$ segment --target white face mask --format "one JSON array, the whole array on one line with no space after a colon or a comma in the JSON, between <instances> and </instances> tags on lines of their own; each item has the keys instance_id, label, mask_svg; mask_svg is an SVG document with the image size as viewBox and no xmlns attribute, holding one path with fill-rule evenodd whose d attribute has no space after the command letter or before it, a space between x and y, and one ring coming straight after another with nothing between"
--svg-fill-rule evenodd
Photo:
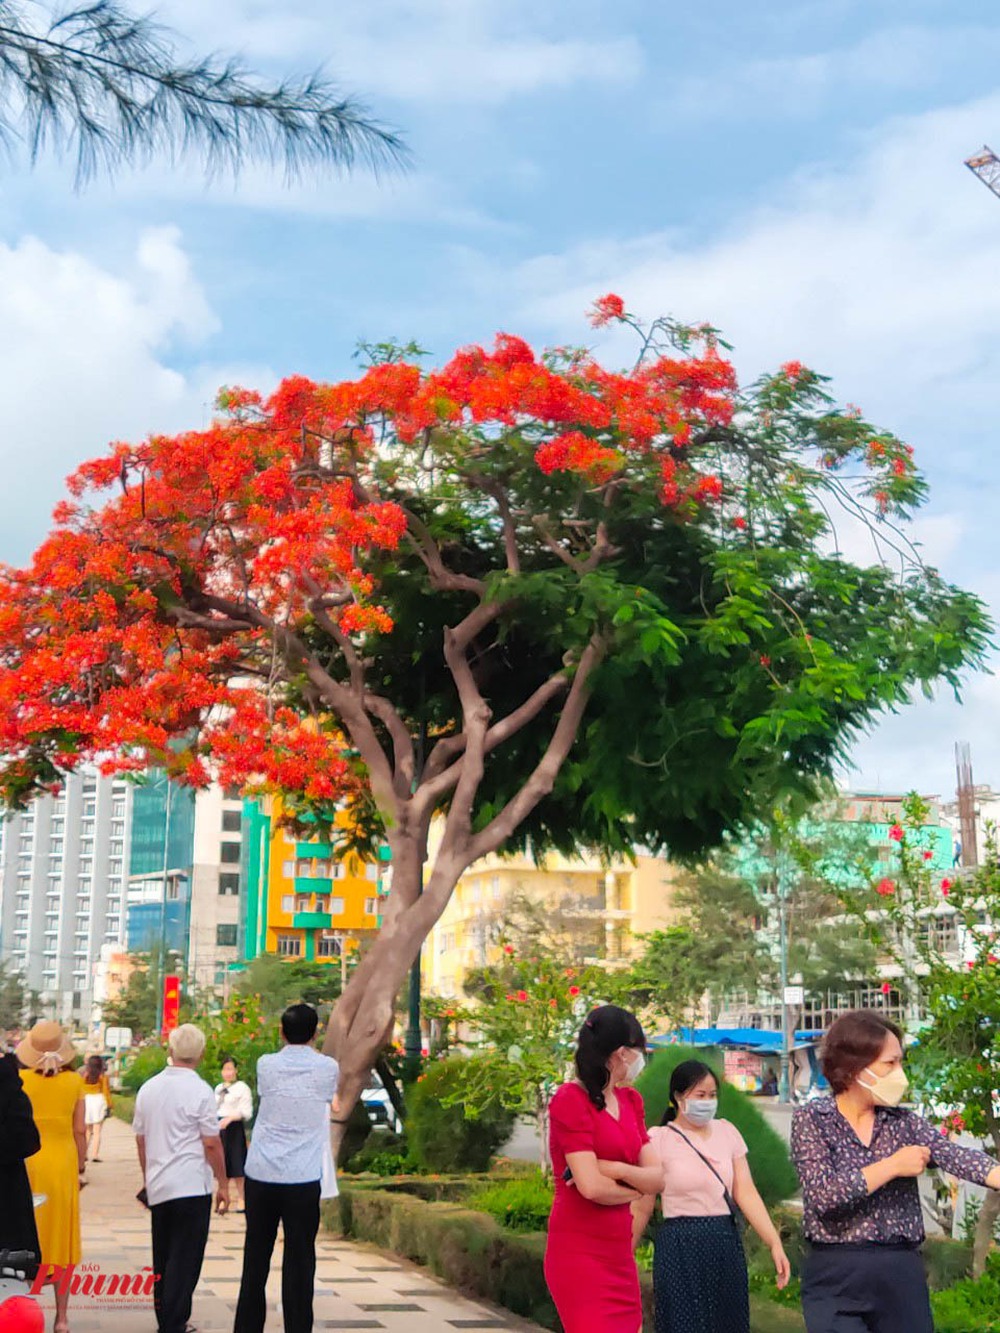
<instances>
[{"instance_id":1,"label":"white face mask","mask_svg":"<svg viewBox=\"0 0 1000 1333\"><path fill-rule=\"evenodd\" d=\"M681 1108L686 1118L693 1124L697 1126L706 1126L715 1118L718 1106L718 1097L710 1098L691 1098L681 1104Z\"/></svg>"},{"instance_id":2,"label":"white face mask","mask_svg":"<svg viewBox=\"0 0 1000 1333\"><path fill-rule=\"evenodd\" d=\"M895 1107L900 1103L908 1088L908 1079L901 1066L895 1066L887 1075L878 1075L868 1068L861 1072L869 1076L872 1082L864 1082L859 1074L857 1081L860 1085L870 1092L875 1102L885 1107Z\"/></svg>"},{"instance_id":3,"label":"white face mask","mask_svg":"<svg viewBox=\"0 0 1000 1333\"><path fill-rule=\"evenodd\" d=\"M625 1082L630 1084L635 1082L644 1070L646 1064L644 1053L638 1050L625 1050L625 1071L624 1076Z\"/></svg>"}]
</instances>

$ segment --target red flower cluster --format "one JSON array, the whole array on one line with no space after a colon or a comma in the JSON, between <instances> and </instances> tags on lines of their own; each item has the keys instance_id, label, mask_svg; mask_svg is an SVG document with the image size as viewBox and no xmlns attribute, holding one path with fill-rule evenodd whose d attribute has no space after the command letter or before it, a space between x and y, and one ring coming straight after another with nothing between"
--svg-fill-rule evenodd
<instances>
[{"instance_id":1,"label":"red flower cluster","mask_svg":"<svg viewBox=\"0 0 1000 1333\"><path fill-rule=\"evenodd\" d=\"M887 877L880 880L875 886L875 892L882 897L889 897L894 895L896 891L896 883L890 878Z\"/></svg>"},{"instance_id":2,"label":"red flower cluster","mask_svg":"<svg viewBox=\"0 0 1000 1333\"><path fill-rule=\"evenodd\" d=\"M613 321L622 319L626 313L623 299L615 294L609 293L596 299L591 312L588 316L589 322L595 327L601 327Z\"/></svg>"},{"instance_id":3,"label":"red flower cluster","mask_svg":"<svg viewBox=\"0 0 1000 1333\"><path fill-rule=\"evenodd\" d=\"M904 837L904 829L900 824L896 823L890 827L888 836L892 841L901 842Z\"/></svg>"}]
</instances>

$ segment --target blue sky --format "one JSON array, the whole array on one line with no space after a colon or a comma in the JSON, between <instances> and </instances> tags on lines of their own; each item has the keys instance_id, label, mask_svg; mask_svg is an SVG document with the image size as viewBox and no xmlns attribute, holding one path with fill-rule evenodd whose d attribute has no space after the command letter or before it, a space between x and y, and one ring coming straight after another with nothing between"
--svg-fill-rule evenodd
<instances>
[{"instance_id":1,"label":"blue sky","mask_svg":"<svg viewBox=\"0 0 1000 1333\"><path fill-rule=\"evenodd\" d=\"M934 500L917 526L928 559L1000 606L996 388L1000 366L1000 203L961 164L985 140L1000 149L1000 15L987 3L864 0L720 0L698 6L646 0L296 0L163 0L158 13L201 49L238 50L263 73L305 72L319 61L407 136L413 168L397 178L308 181L288 189L267 172L248 170L237 187L163 164L73 193L71 169L51 161L4 170L0 190L0 388L7 411L1 448L0 559L21 561L40 537L66 471L113 439L203 423L219 382L269 384L288 371L329 378L348 372L357 338L415 337L439 356L504 327L545 343L591 338L582 314L595 293L618 290L634 310L712 321L728 333L743 377L794 356L834 375L837 392L910 440L931 479ZM977 779L1000 784L999 688L991 676L972 682L962 710L944 699L905 710L858 747L853 783L950 791L953 739L971 739Z\"/></svg>"}]
</instances>

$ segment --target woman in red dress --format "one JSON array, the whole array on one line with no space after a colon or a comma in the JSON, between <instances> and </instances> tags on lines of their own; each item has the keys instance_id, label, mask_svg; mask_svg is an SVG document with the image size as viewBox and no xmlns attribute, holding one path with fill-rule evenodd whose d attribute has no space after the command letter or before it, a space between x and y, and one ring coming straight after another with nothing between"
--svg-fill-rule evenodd
<instances>
[{"instance_id":1,"label":"woman in red dress","mask_svg":"<svg viewBox=\"0 0 1000 1333\"><path fill-rule=\"evenodd\" d=\"M662 1190L663 1168L647 1134L642 1097L630 1086L644 1067L645 1038L637 1018L617 1006L607 1005L594 1010L583 1023L575 1058L577 1078L558 1089L550 1104L550 1148L555 1177L555 1196L549 1224L545 1266L546 1279L565 1333L641 1333L642 1313L638 1276L632 1248L630 1206L633 1200Z\"/></svg>"}]
</instances>

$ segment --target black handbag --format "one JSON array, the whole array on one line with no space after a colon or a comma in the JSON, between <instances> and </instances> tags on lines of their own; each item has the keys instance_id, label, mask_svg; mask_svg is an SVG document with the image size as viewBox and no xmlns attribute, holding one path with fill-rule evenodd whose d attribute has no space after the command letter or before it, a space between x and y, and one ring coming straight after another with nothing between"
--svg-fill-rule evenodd
<instances>
[{"instance_id":1,"label":"black handbag","mask_svg":"<svg viewBox=\"0 0 1000 1333\"><path fill-rule=\"evenodd\" d=\"M746 1226L746 1219L718 1171L713 1165L687 1136L680 1131L675 1124L671 1123L666 1127L679 1135L705 1164L722 1186L724 1199L732 1220L738 1232L741 1236Z\"/></svg>"}]
</instances>

